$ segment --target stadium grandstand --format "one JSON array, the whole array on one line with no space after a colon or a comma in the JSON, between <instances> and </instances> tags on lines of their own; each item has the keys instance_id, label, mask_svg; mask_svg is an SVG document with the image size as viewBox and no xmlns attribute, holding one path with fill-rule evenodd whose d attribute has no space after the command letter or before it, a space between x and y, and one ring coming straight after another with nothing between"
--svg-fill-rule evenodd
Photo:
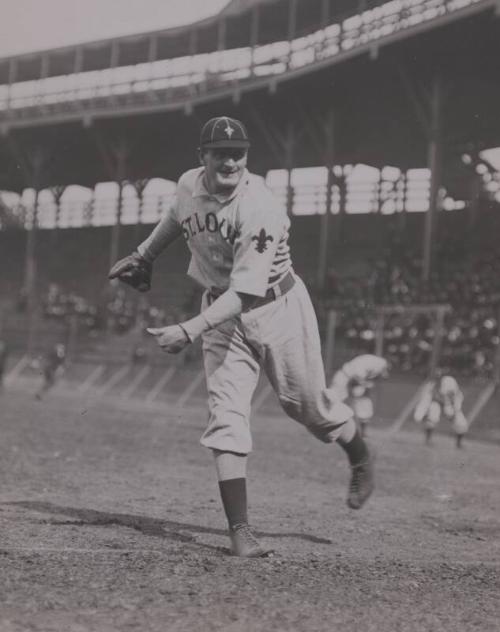
<instances>
[{"instance_id":1,"label":"stadium grandstand","mask_svg":"<svg viewBox=\"0 0 500 632\"><path fill-rule=\"evenodd\" d=\"M148 393L150 401L172 365L191 364L198 350L174 360L155 354L144 328L174 322L198 309L199 289L184 276L188 254L180 243L158 261L150 294L141 297L106 282L109 264L130 251L158 220L174 192L177 176L193 165L200 126L210 116L223 113L246 120L252 137L250 168L264 178L292 218L291 244L296 270L312 289L325 343L335 347L329 371L356 353L378 351L389 357L398 374L424 378L438 363L469 381L475 394L488 390L474 416L495 403L500 361L500 160L495 149L500 145L500 87L493 79L500 50L499 4L496 0L235 0L216 15L186 26L14 56L0 60L0 336L10 341L15 378L47 344L65 338L76 375L89 385L112 366L137 366L126 379L138 392L145 366L161 365Z\"/></svg>"}]
</instances>

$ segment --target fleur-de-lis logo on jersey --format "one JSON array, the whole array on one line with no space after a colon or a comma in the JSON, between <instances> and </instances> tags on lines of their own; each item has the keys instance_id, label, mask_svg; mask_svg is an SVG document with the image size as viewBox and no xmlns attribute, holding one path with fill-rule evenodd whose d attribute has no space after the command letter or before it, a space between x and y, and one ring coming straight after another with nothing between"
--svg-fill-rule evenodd
<instances>
[{"instance_id":1,"label":"fleur-de-lis logo on jersey","mask_svg":"<svg viewBox=\"0 0 500 632\"><path fill-rule=\"evenodd\" d=\"M229 139L231 139L231 137L235 130L230 125L228 121L224 130L226 133Z\"/></svg>"},{"instance_id":2,"label":"fleur-de-lis logo on jersey","mask_svg":"<svg viewBox=\"0 0 500 632\"><path fill-rule=\"evenodd\" d=\"M267 242L271 242L275 240L271 235L267 235L265 230L266 229L262 228L258 235L254 235L251 240L256 242L256 248L257 252L262 253L266 250L268 246Z\"/></svg>"}]
</instances>

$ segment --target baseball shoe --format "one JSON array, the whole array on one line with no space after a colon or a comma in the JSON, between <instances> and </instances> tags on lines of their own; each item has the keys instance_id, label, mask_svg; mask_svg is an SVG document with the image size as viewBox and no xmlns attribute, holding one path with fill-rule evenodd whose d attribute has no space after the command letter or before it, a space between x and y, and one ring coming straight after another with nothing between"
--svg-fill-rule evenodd
<instances>
[{"instance_id":1,"label":"baseball shoe","mask_svg":"<svg viewBox=\"0 0 500 632\"><path fill-rule=\"evenodd\" d=\"M250 558L265 557L273 553L272 549L269 549L262 546L253 533L248 524L239 524L230 528L231 550L232 554L236 556Z\"/></svg>"},{"instance_id":2,"label":"baseball shoe","mask_svg":"<svg viewBox=\"0 0 500 632\"><path fill-rule=\"evenodd\" d=\"M358 464L351 467L351 477L349 487L347 502L348 506L353 509L360 509L365 503L373 492L374 486L374 456L370 454L366 460Z\"/></svg>"}]
</instances>

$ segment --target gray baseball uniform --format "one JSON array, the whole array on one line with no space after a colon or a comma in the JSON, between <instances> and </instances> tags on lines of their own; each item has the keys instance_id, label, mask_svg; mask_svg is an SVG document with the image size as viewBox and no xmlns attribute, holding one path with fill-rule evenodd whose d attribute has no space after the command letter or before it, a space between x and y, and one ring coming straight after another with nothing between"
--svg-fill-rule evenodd
<instances>
[{"instance_id":1,"label":"gray baseball uniform","mask_svg":"<svg viewBox=\"0 0 500 632\"><path fill-rule=\"evenodd\" d=\"M235 190L227 197L209 193L204 186L204 167L188 171L180 178L175 199L154 231L137 249L146 260L152 261L170 243L182 234L192 255L188 274L204 287L203 308L229 288L242 293L259 297L254 307L203 334L203 353L209 399L210 421L201 441L207 447L244 454L251 452L252 444L249 426L251 400L262 367L266 373L286 413L324 442L331 442L337 439L345 422L352 417L352 409L339 401L327 417L320 413L318 403L325 388L325 379L316 317L306 287L293 271L288 244L289 219L260 178L246 171Z\"/></svg>"}]
</instances>

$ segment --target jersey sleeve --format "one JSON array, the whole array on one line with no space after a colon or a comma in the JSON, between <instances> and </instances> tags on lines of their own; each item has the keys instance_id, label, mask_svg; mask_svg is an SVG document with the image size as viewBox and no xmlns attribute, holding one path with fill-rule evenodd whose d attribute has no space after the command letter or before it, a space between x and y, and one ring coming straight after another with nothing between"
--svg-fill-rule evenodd
<instances>
[{"instance_id":1,"label":"jersey sleeve","mask_svg":"<svg viewBox=\"0 0 500 632\"><path fill-rule=\"evenodd\" d=\"M168 206L162 218L150 235L137 247L138 253L149 262L153 262L161 252L181 234L182 230L181 226L177 219L177 210L178 198L176 193Z\"/></svg>"},{"instance_id":2,"label":"jersey sleeve","mask_svg":"<svg viewBox=\"0 0 500 632\"><path fill-rule=\"evenodd\" d=\"M286 224L286 218L276 205L270 191L259 204L247 204L241 209L239 221L237 225L237 233L233 248L233 266L230 278L230 287L235 291L263 297L269 286L270 271Z\"/></svg>"}]
</instances>

